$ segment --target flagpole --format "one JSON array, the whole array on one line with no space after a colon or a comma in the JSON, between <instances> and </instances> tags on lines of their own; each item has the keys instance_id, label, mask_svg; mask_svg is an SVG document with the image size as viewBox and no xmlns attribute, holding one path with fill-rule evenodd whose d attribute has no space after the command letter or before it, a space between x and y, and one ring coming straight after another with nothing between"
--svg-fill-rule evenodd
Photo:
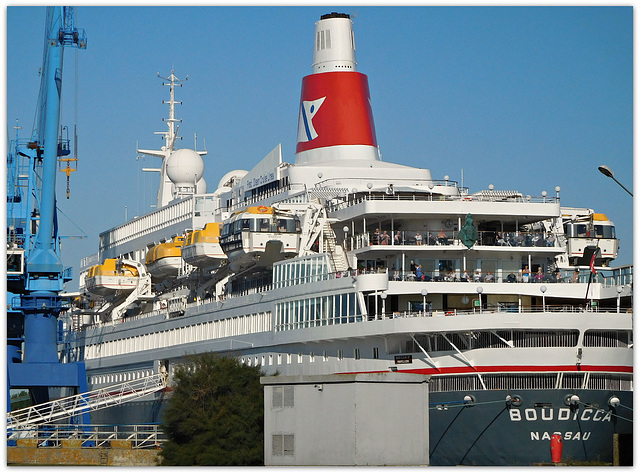
<instances>
[{"instance_id":1,"label":"flagpole","mask_svg":"<svg viewBox=\"0 0 640 474\"><path fill-rule=\"evenodd\" d=\"M586 291L584 304L585 306L585 310L588 308L587 303L589 292L589 290L592 279L593 274L595 274L595 259L599 249L597 245L595 249L591 258L590 265L589 279L587 289Z\"/></svg>"}]
</instances>

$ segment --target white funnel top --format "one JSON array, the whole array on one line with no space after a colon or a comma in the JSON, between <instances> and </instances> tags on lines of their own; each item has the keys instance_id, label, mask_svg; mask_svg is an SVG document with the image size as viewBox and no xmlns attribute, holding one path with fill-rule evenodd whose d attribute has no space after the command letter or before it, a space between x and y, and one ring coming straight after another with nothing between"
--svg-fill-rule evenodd
<instances>
[{"instance_id":1,"label":"white funnel top","mask_svg":"<svg viewBox=\"0 0 640 474\"><path fill-rule=\"evenodd\" d=\"M356 71L355 48L355 41L352 26L352 22L348 14L334 13L323 15L315 25L315 43L312 70L313 74L318 73L336 71Z\"/></svg>"}]
</instances>

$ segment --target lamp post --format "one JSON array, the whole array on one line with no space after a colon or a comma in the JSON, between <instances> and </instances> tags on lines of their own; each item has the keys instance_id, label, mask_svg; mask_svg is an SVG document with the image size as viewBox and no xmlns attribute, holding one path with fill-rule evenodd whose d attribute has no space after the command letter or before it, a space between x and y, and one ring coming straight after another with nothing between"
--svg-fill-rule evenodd
<instances>
[{"instance_id":1,"label":"lamp post","mask_svg":"<svg viewBox=\"0 0 640 474\"><path fill-rule=\"evenodd\" d=\"M483 291L483 289L480 285L479 287L477 287L476 291L478 294L479 306L479 310L481 314L482 312L482 302L481 295Z\"/></svg>"},{"instance_id":2,"label":"lamp post","mask_svg":"<svg viewBox=\"0 0 640 474\"><path fill-rule=\"evenodd\" d=\"M622 286L617 286L616 291L617 289L617 313L620 313L620 305L621 293L623 289Z\"/></svg>"},{"instance_id":3,"label":"lamp post","mask_svg":"<svg viewBox=\"0 0 640 474\"><path fill-rule=\"evenodd\" d=\"M348 237L349 227L345 225L343 228L344 235L343 246L345 248L345 252L347 249L347 243Z\"/></svg>"},{"instance_id":4,"label":"lamp post","mask_svg":"<svg viewBox=\"0 0 640 474\"><path fill-rule=\"evenodd\" d=\"M617 180L614 178L614 174L613 172L608 166L604 165L600 165L598 168L599 171L606 176L611 178L628 193L633 197L633 194L623 185Z\"/></svg>"},{"instance_id":5,"label":"lamp post","mask_svg":"<svg viewBox=\"0 0 640 474\"><path fill-rule=\"evenodd\" d=\"M545 305L546 307L545 297L545 293L547 289L548 288L544 285L543 284L540 288L541 293L542 291L543 305L543 312L547 311L546 310Z\"/></svg>"},{"instance_id":6,"label":"lamp post","mask_svg":"<svg viewBox=\"0 0 640 474\"><path fill-rule=\"evenodd\" d=\"M422 288L421 293L423 297L423 302L422 306L423 312L423 317L425 316L426 302L426 297L428 293L428 291L427 289L423 289Z\"/></svg>"},{"instance_id":7,"label":"lamp post","mask_svg":"<svg viewBox=\"0 0 640 474\"><path fill-rule=\"evenodd\" d=\"M382 318L380 319L384 319L385 315L385 302L387 297L387 293L388 292L384 291L381 293L382 305Z\"/></svg>"}]
</instances>

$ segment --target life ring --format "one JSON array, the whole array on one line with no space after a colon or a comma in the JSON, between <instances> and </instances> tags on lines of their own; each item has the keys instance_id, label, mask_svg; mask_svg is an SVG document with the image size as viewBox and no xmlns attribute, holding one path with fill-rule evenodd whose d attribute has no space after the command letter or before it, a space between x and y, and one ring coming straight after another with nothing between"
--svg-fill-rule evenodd
<instances>
[{"instance_id":1,"label":"life ring","mask_svg":"<svg viewBox=\"0 0 640 474\"><path fill-rule=\"evenodd\" d=\"M260 206L258 206L258 211L261 213L265 213L269 210L268 209L266 206L262 205Z\"/></svg>"},{"instance_id":2,"label":"life ring","mask_svg":"<svg viewBox=\"0 0 640 474\"><path fill-rule=\"evenodd\" d=\"M472 199L468 197L464 198L463 197L463 201L472 201Z\"/></svg>"},{"instance_id":3,"label":"life ring","mask_svg":"<svg viewBox=\"0 0 640 474\"><path fill-rule=\"evenodd\" d=\"M448 311L450 312L446 312L445 315L448 316L454 316L454 312Z\"/></svg>"}]
</instances>

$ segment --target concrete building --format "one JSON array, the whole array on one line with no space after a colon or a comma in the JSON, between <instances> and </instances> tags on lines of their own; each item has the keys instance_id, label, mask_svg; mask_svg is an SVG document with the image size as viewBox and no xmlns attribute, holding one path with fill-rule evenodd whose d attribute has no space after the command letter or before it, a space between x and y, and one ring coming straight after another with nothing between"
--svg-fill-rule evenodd
<instances>
[{"instance_id":1,"label":"concrete building","mask_svg":"<svg viewBox=\"0 0 640 474\"><path fill-rule=\"evenodd\" d=\"M266 466L303 466L418 465L429 465L429 416L428 375L387 373L310 376L283 376L261 377L265 396L265 434L264 445Z\"/></svg>"}]
</instances>

